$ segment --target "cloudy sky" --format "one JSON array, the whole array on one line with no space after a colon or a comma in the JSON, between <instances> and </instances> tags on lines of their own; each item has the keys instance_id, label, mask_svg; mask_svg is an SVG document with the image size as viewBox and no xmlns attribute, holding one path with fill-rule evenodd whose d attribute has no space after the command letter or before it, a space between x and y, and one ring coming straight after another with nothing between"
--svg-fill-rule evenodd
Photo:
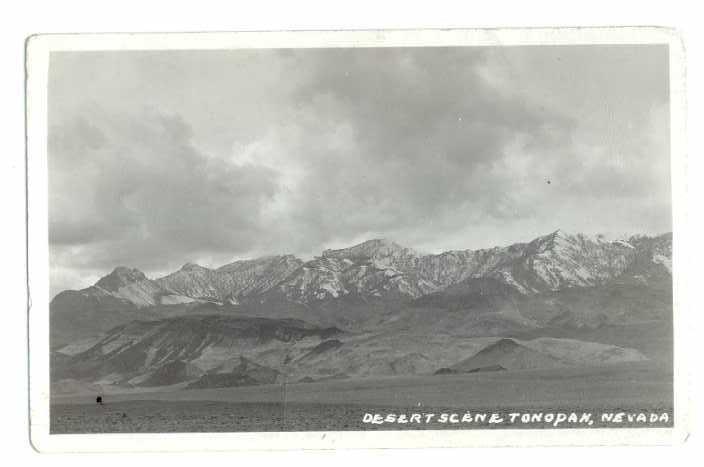
<instances>
[{"instance_id":1,"label":"cloudy sky","mask_svg":"<svg viewBox=\"0 0 704 467\"><path fill-rule=\"evenodd\" d=\"M49 113L50 226L52 295L63 289L86 287L118 265L136 266L152 277L176 269L187 261L215 267L239 258L284 252L309 257L328 247L340 247L381 236L424 251L489 247L527 240L559 228L588 233L658 233L671 230L669 163L668 57L665 46L557 46L547 47L263 50L241 51L69 52L53 53L50 64Z\"/></svg>"}]
</instances>

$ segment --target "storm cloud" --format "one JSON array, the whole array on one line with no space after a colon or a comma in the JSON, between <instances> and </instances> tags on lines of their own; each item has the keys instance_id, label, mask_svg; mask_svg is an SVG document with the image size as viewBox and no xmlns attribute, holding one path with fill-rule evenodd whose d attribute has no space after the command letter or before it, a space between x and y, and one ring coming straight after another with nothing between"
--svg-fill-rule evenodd
<instances>
[{"instance_id":1,"label":"storm cloud","mask_svg":"<svg viewBox=\"0 0 704 467\"><path fill-rule=\"evenodd\" d=\"M154 276L191 261L214 267L237 258L285 252L306 256L373 237L387 237L425 251L487 247L525 240L558 228L589 233L657 233L670 230L668 50L663 46L564 46L554 47L252 50L248 51L69 52L53 53L50 66L49 115L50 225L52 292L86 286L118 264L137 267Z\"/></svg>"}]
</instances>

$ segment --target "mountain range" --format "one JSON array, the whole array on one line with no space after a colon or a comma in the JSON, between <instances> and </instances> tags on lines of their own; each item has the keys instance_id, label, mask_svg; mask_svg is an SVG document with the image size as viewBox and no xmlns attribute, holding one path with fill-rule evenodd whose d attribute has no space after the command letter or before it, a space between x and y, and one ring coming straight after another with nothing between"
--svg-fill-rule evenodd
<instances>
[{"instance_id":1,"label":"mountain range","mask_svg":"<svg viewBox=\"0 0 704 467\"><path fill-rule=\"evenodd\" d=\"M213 269L190 263L167 276L151 279L137 269L118 267L85 290L59 292L50 305L53 379L72 389L83 384L202 387L270 383L289 378L314 381L325 378L487 370L504 371L519 368L591 364L668 358L672 305L672 234L608 240L604 237L566 233L559 230L524 243L486 249L423 254L384 239L374 239L348 248L326 251L306 262L290 254L238 261Z\"/></svg>"}]
</instances>

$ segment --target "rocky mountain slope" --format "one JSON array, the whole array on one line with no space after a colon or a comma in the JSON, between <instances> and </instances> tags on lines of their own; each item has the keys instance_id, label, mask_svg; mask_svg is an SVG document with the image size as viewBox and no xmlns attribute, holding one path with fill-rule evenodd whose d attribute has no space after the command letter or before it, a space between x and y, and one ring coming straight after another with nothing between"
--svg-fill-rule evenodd
<instances>
[{"instance_id":1,"label":"rocky mountain slope","mask_svg":"<svg viewBox=\"0 0 704 467\"><path fill-rule=\"evenodd\" d=\"M155 281L161 288L169 293L194 299L224 303L237 303L241 297L254 295L268 290L275 286L301 266L303 262L292 255L266 257L252 260L236 261L214 270L190 263L183 266L180 270L161 278Z\"/></svg>"},{"instance_id":2,"label":"rocky mountain slope","mask_svg":"<svg viewBox=\"0 0 704 467\"><path fill-rule=\"evenodd\" d=\"M290 382L312 382L335 378L431 374L483 371L518 370L584 365L588 366L641 361L648 358L636 349L600 343L560 338L538 338L527 340L493 337L469 337L450 334L427 336L417 330L412 333L386 332L357 334L344 332L335 328L320 328L295 320L278 320L220 317L180 317L150 322L138 321L116 328L88 348L71 353L71 348L62 349L54 354L52 379L58 383L57 389L82 385L135 388L173 386L183 389L210 388Z\"/></svg>"},{"instance_id":3,"label":"rocky mountain slope","mask_svg":"<svg viewBox=\"0 0 704 467\"><path fill-rule=\"evenodd\" d=\"M74 354L69 346L56 354L52 370L59 379L90 380L100 384L128 384L136 386L154 386L167 385L200 378L208 374L215 382L223 374L262 382L270 376L264 377L262 368L252 362L244 364L241 356L255 348L258 352L268 348L295 349L297 343L311 343L317 345L323 340L338 335L341 331L335 328L319 328L297 320L275 320L263 318L244 318L210 315L206 316L185 316L153 321L133 321L128 324L114 328L87 349L78 349Z\"/></svg>"},{"instance_id":4,"label":"rocky mountain slope","mask_svg":"<svg viewBox=\"0 0 704 467\"><path fill-rule=\"evenodd\" d=\"M200 388L333 378L476 371L498 371L659 359L671 352L672 270L672 235L653 237L638 236L615 241L558 231L524 243L488 249L422 254L388 240L372 240L349 248L324 251L320 256L305 262L288 254L234 262L214 270L190 263L173 273L153 280L137 270L119 267L87 289L62 292L51 302L52 376L57 388L86 387L104 384L134 387L169 386Z\"/></svg>"}]
</instances>

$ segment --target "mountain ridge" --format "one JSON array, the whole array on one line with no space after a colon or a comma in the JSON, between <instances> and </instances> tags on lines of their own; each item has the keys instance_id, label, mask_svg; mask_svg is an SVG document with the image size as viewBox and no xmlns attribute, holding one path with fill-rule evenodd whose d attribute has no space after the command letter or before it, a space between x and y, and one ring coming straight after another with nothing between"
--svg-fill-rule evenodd
<instances>
[{"instance_id":1,"label":"mountain ridge","mask_svg":"<svg viewBox=\"0 0 704 467\"><path fill-rule=\"evenodd\" d=\"M527 242L480 250L458 250L426 255L388 240L376 239L341 249L328 250L306 262L292 255L276 255L237 261L212 269L191 262L162 277L150 279L141 271L120 266L85 290L60 292L50 304L52 375L58 391L94 384L131 388L174 385L187 389L277 383L281 381L315 381L337 378L519 370L654 360L666 362L671 350L672 292L672 235L638 236L615 240L556 231Z\"/></svg>"},{"instance_id":2,"label":"mountain ridge","mask_svg":"<svg viewBox=\"0 0 704 467\"><path fill-rule=\"evenodd\" d=\"M641 250L651 251L650 258L641 261L658 263L671 271L671 233L652 237L634 236L626 240L605 240L601 237L567 233L558 230L528 242L477 250L455 250L434 254L423 254L387 239L372 239L347 248L324 250L321 255L306 262L293 255L274 255L236 261L214 269L187 262L178 270L153 280L137 269L120 266L97 281L95 285L75 292L96 295L104 295L129 302L138 308L196 301L237 304L246 299L259 297L277 288L293 301L304 303L338 298L352 294L373 297L394 293L414 299L439 291L470 278L489 277L503 282L525 295L578 286L582 287L599 285L617 276L627 269Z\"/></svg>"}]
</instances>

